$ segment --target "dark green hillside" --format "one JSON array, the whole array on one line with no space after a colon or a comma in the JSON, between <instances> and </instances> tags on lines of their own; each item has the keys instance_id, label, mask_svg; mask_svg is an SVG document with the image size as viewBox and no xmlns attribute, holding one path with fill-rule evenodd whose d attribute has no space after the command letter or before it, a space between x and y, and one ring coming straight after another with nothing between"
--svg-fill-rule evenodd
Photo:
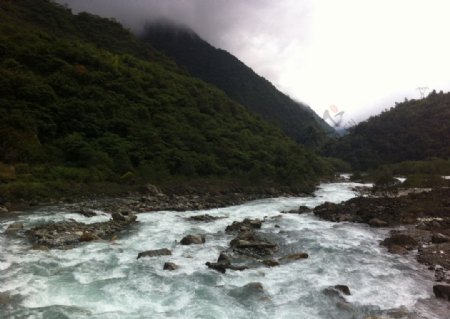
<instances>
[{"instance_id":1,"label":"dark green hillside","mask_svg":"<svg viewBox=\"0 0 450 319\"><path fill-rule=\"evenodd\" d=\"M166 23L157 23L148 25L143 33L142 38L153 46L176 60L179 65L186 68L192 75L216 86L233 99L269 121L277 123L285 133L296 141L308 146L316 146L321 144L329 138L326 136L334 136L334 130L308 107L294 101L276 89L269 81L258 75L234 56L223 50L215 48L199 37L192 31Z\"/></svg>"},{"instance_id":2,"label":"dark green hillside","mask_svg":"<svg viewBox=\"0 0 450 319\"><path fill-rule=\"evenodd\" d=\"M296 185L308 187L328 171L323 160L291 141L278 129L252 114L217 89L188 75L177 67L172 61L136 39L117 23L88 14L72 15L68 9L45 0L0 1L0 192L11 196L18 188L26 196L29 188L43 194L51 187L52 191L68 188L70 183L91 183L108 181L114 183L149 181L162 182L168 179L225 178L234 180Z\"/></svg>"},{"instance_id":3,"label":"dark green hillside","mask_svg":"<svg viewBox=\"0 0 450 319\"><path fill-rule=\"evenodd\" d=\"M355 169L362 170L373 168L381 165L401 162L422 160L435 157L445 159L450 159L450 93L439 93L433 92L425 99L407 101L398 104L393 108L367 120L350 129L350 133L336 142L327 146L324 153L328 155L339 157L351 163Z\"/></svg>"}]
</instances>

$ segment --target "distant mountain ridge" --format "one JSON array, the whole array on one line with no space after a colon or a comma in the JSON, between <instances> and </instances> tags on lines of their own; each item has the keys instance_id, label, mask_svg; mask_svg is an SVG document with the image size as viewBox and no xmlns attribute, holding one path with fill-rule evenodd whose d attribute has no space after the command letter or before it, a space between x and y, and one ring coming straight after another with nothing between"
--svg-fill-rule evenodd
<instances>
[{"instance_id":1,"label":"distant mountain ridge","mask_svg":"<svg viewBox=\"0 0 450 319\"><path fill-rule=\"evenodd\" d=\"M433 91L429 96L423 99L405 101L378 115L370 118L349 129L349 133L338 140L327 145L323 150L325 155L338 157L347 161L356 169L363 170L377 167L381 165L409 161L423 160L429 158L435 158L450 159L450 93L437 93Z\"/></svg>"},{"instance_id":2,"label":"distant mountain ridge","mask_svg":"<svg viewBox=\"0 0 450 319\"><path fill-rule=\"evenodd\" d=\"M49 0L26 0L0 1L0 193L27 197L29 193L48 194L49 190L72 189L74 185L99 182L126 183L161 183L172 180L189 182L194 179L231 180L240 184L297 185L301 188L310 190L321 177L330 173L331 168L328 162L291 140L277 127L261 119L212 85L191 76L172 60L138 39L116 22L86 13L72 14L70 10ZM7 173L2 173L2 167L7 167Z\"/></svg>"},{"instance_id":3,"label":"distant mountain ridge","mask_svg":"<svg viewBox=\"0 0 450 319\"><path fill-rule=\"evenodd\" d=\"M253 112L258 114L268 121L278 124L286 134L299 143L309 146L318 146L328 139L328 136L334 136L335 132L330 126L307 106L296 102L278 90L267 80L257 74L237 58L226 51L216 48L201 38L191 30L166 21L147 24L140 37L148 42L155 48L163 52L174 59L181 67L186 69L192 75L214 85L225 92L230 97L246 107Z\"/></svg>"}]
</instances>

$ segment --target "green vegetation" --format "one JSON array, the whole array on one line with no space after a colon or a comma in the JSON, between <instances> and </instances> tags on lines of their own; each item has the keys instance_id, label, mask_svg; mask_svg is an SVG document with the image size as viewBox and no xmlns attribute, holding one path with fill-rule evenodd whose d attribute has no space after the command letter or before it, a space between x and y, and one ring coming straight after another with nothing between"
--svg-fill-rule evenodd
<instances>
[{"instance_id":1,"label":"green vegetation","mask_svg":"<svg viewBox=\"0 0 450 319\"><path fill-rule=\"evenodd\" d=\"M230 99L217 88L191 77L172 61L137 39L115 22L88 14L71 15L70 10L47 0L24 0L10 1L0 0L0 192L2 196L21 197L45 196L72 191L92 191L98 184L101 190L147 182L158 183L216 178L271 185L291 185L308 190L322 176L331 172L332 165L288 138L275 126L267 123Z\"/></svg>"},{"instance_id":2,"label":"green vegetation","mask_svg":"<svg viewBox=\"0 0 450 319\"><path fill-rule=\"evenodd\" d=\"M450 158L450 93L439 93L433 92L425 99L407 101L398 104L393 108L367 120L350 129L349 134L341 138L337 142L331 143L324 147L323 154L340 158L350 163L354 169L359 170L372 169L383 165L411 161L421 161L426 160L430 165L429 158L440 158L446 160ZM414 170L423 169L427 166L431 169L442 165L436 162L431 163L431 166L410 162L407 166Z\"/></svg>"},{"instance_id":3,"label":"green vegetation","mask_svg":"<svg viewBox=\"0 0 450 319\"><path fill-rule=\"evenodd\" d=\"M336 133L330 126L307 106L296 102L276 89L270 82L258 75L235 57L223 50L217 49L196 35L193 31L165 22L148 25L143 33L142 38L156 48L164 52L169 56L174 58L179 65L186 68L192 75L214 85L224 91L227 95L253 112L260 115L265 119L278 125L285 133L296 141L309 147L314 147L321 145Z\"/></svg>"}]
</instances>

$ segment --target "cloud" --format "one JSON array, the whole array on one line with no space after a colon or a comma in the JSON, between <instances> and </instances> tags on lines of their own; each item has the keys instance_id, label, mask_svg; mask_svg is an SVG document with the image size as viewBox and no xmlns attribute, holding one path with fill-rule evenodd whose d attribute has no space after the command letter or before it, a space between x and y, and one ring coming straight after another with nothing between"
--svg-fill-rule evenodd
<instances>
[{"instance_id":1,"label":"cloud","mask_svg":"<svg viewBox=\"0 0 450 319\"><path fill-rule=\"evenodd\" d=\"M336 105L345 112L347 119L360 120L406 98L418 98L420 93L414 89L419 86L428 86L433 89L450 90L450 46L446 44L447 32L450 28L450 19L446 18L450 10L450 2L446 0L340 0L244 0L58 0L68 4L75 12L86 11L108 17L114 17L134 31L138 31L146 21L163 18L188 26L209 42L230 52L292 97L307 103L321 115L330 105Z\"/></svg>"}]
</instances>

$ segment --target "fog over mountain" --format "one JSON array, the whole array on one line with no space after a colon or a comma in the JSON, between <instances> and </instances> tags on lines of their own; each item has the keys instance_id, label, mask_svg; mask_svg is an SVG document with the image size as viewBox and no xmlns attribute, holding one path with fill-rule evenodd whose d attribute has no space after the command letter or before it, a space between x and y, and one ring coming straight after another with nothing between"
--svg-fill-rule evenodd
<instances>
[{"instance_id":1,"label":"fog over mountain","mask_svg":"<svg viewBox=\"0 0 450 319\"><path fill-rule=\"evenodd\" d=\"M286 0L281 1L259 0L218 0L214 1L200 0L172 0L168 1L146 0L57 0L76 11L84 11L115 18L134 31L139 31L145 22L162 18L171 20L191 28L211 44L229 51L293 98L309 104L320 116L331 107L344 112L344 122L359 121L405 98L417 98L421 96L416 87L427 87L438 90L450 91L450 80L447 76L450 72L450 48L445 41L450 24L447 14L450 10L450 2L443 0L423 0L371 1L349 0L338 1Z\"/></svg>"}]
</instances>

